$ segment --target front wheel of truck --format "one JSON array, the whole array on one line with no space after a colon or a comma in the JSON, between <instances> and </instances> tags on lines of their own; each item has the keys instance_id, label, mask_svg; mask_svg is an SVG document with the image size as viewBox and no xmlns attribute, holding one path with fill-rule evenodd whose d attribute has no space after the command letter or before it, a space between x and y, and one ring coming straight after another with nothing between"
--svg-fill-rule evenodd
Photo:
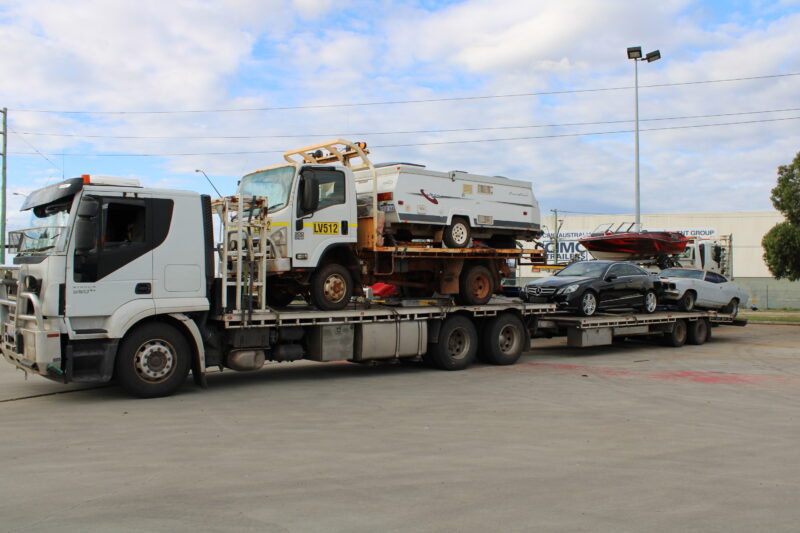
<instances>
[{"instance_id":1,"label":"front wheel of truck","mask_svg":"<svg viewBox=\"0 0 800 533\"><path fill-rule=\"evenodd\" d=\"M185 382L190 366L190 348L184 336L172 326L162 323L147 323L136 328L127 334L121 343L115 362L115 376L119 384L130 394L143 398L150 398L168 396L176 392Z\"/></svg>"},{"instance_id":2,"label":"front wheel of truck","mask_svg":"<svg viewBox=\"0 0 800 533\"><path fill-rule=\"evenodd\" d=\"M311 279L310 293L312 304L321 310L339 310L345 308L351 299L353 292L353 279L349 269L337 263L329 263L319 268L314 274Z\"/></svg>"}]
</instances>

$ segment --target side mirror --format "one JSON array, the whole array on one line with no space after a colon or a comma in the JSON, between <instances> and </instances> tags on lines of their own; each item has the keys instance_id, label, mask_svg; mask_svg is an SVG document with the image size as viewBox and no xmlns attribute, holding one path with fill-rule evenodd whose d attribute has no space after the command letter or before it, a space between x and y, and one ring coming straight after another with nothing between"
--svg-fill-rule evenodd
<instances>
[{"instance_id":1,"label":"side mirror","mask_svg":"<svg viewBox=\"0 0 800 533\"><path fill-rule=\"evenodd\" d=\"M606 276L605 281L607 281L609 282L614 280L618 278L618 276L614 274L610 274Z\"/></svg>"},{"instance_id":2,"label":"side mirror","mask_svg":"<svg viewBox=\"0 0 800 533\"><path fill-rule=\"evenodd\" d=\"M97 216L99 209L99 201L95 198L90 196L86 196L82 198L78 208L77 215L79 217L93 217Z\"/></svg>"},{"instance_id":3,"label":"side mirror","mask_svg":"<svg viewBox=\"0 0 800 533\"><path fill-rule=\"evenodd\" d=\"M301 207L304 213L305 214L312 213L317 210L319 203L319 182L317 178L312 175L307 174L303 176L301 184L302 188Z\"/></svg>"},{"instance_id":4,"label":"side mirror","mask_svg":"<svg viewBox=\"0 0 800 533\"><path fill-rule=\"evenodd\" d=\"M93 218L80 216L76 219L74 232L75 238L75 253L84 253L95 248L96 246L96 240L97 226Z\"/></svg>"}]
</instances>

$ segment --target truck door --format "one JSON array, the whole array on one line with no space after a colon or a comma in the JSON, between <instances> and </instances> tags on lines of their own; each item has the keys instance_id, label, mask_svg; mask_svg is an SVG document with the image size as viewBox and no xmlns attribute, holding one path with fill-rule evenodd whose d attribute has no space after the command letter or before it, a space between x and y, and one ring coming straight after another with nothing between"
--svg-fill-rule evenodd
<instances>
[{"instance_id":1,"label":"truck door","mask_svg":"<svg viewBox=\"0 0 800 533\"><path fill-rule=\"evenodd\" d=\"M120 194L104 194L86 195L81 199L76 219L74 234L70 244L65 292L65 314L76 334L107 334L106 319L119 312L133 316L143 313L151 314L154 307L152 297L153 268L151 251L163 240L170 226L156 227L153 216L156 208L171 210L171 201L159 200L170 204L155 206L152 199L140 193L133 197L124 197Z\"/></svg>"},{"instance_id":2,"label":"truck door","mask_svg":"<svg viewBox=\"0 0 800 533\"><path fill-rule=\"evenodd\" d=\"M306 168L302 169L298 180L295 211L295 216L292 265L296 267L316 267L323 253L329 246L340 243L353 243L357 240L355 195L352 180L348 180L344 171L332 167L320 168Z\"/></svg>"}]
</instances>

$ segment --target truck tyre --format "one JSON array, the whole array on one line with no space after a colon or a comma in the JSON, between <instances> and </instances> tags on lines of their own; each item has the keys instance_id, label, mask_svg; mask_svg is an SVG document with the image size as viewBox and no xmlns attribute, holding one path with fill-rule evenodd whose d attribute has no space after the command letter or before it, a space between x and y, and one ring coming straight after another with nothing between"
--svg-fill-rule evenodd
<instances>
[{"instance_id":1,"label":"truck tyre","mask_svg":"<svg viewBox=\"0 0 800 533\"><path fill-rule=\"evenodd\" d=\"M270 283L269 277L267 280L267 305L271 308L281 310L279 309L284 309L293 301L296 296L296 292L288 287L275 283Z\"/></svg>"},{"instance_id":2,"label":"truck tyre","mask_svg":"<svg viewBox=\"0 0 800 533\"><path fill-rule=\"evenodd\" d=\"M641 308L644 313L651 314L655 312L658 305L658 301L656 293L652 290L649 290L644 293L642 308Z\"/></svg>"},{"instance_id":3,"label":"truck tyre","mask_svg":"<svg viewBox=\"0 0 800 533\"><path fill-rule=\"evenodd\" d=\"M696 301L696 296L694 292L690 290L687 290L678 302L678 306L681 311L689 312L694 310L695 305Z\"/></svg>"},{"instance_id":4,"label":"truck tyre","mask_svg":"<svg viewBox=\"0 0 800 533\"><path fill-rule=\"evenodd\" d=\"M474 361L478 347L478 336L476 328L472 321L465 316L457 315L452 315L444 320L440 329L437 343L429 344L425 359L435 367L444 370L462 370L466 368Z\"/></svg>"},{"instance_id":5,"label":"truck tyre","mask_svg":"<svg viewBox=\"0 0 800 533\"><path fill-rule=\"evenodd\" d=\"M687 339L688 331L686 320L682 320L678 319L674 324L671 332L665 333L665 341L667 345L674 347L680 347L684 345Z\"/></svg>"},{"instance_id":6,"label":"truck tyre","mask_svg":"<svg viewBox=\"0 0 800 533\"><path fill-rule=\"evenodd\" d=\"M592 290L587 290L581 297L579 301L577 310L579 315L587 317L595 314L598 306L597 296Z\"/></svg>"},{"instance_id":7,"label":"truck tyre","mask_svg":"<svg viewBox=\"0 0 800 533\"><path fill-rule=\"evenodd\" d=\"M468 220L460 217L454 217L452 220L451 225L445 227L443 234L443 242L446 248L464 248L468 247L471 241L471 232Z\"/></svg>"},{"instance_id":8,"label":"truck tyre","mask_svg":"<svg viewBox=\"0 0 800 533\"><path fill-rule=\"evenodd\" d=\"M168 396L176 392L185 382L190 366L190 348L184 336L169 324L152 322L137 327L126 335L119 348L115 362L115 376L119 384L130 394L143 398L150 398Z\"/></svg>"},{"instance_id":9,"label":"truck tyre","mask_svg":"<svg viewBox=\"0 0 800 533\"><path fill-rule=\"evenodd\" d=\"M522 320L513 313L502 313L488 321L483 331L481 350L478 356L481 361L496 365L510 365L516 363L526 346L527 334Z\"/></svg>"},{"instance_id":10,"label":"truck tyre","mask_svg":"<svg viewBox=\"0 0 800 533\"><path fill-rule=\"evenodd\" d=\"M491 298L495 291L494 278L488 268L482 265L473 265L464 269L460 275L459 284L459 294L455 296L458 304L465 305L482 305L488 302Z\"/></svg>"},{"instance_id":11,"label":"truck tyre","mask_svg":"<svg viewBox=\"0 0 800 533\"><path fill-rule=\"evenodd\" d=\"M687 339L686 343L693 345L701 345L705 343L709 335L710 328L705 319L698 319L688 324Z\"/></svg>"},{"instance_id":12,"label":"truck tyre","mask_svg":"<svg viewBox=\"0 0 800 533\"><path fill-rule=\"evenodd\" d=\"M312 304L321 310L339 310L345 308L350 301L353 291L353 284L352 277L348 269L338 263L330 263L320 267L312 276L310 291Z\"/></svg>"},{"instance_id":13,"label":"truck tyre","mask_svg":"<svg viewBox=\"0 0 800 533\"><path fill-rule=\"evenodd\" d=\"M721 312L725 314L729 314L735 317L738 315L739 309L739 300L734 297L727 305L721 309Z\"/></svg>"}]
</instances>

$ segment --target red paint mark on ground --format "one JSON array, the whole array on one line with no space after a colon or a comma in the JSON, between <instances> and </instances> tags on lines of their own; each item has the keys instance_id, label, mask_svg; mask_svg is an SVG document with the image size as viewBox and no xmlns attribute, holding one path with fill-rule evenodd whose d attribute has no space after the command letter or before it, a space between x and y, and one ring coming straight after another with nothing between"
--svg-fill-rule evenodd
<instances>
[{"instance_id":1,"label":"red paint mark on ground","mask_svg":"<svg viewBox=\"0 0 800 533\"><path fill-rule=\"evenodd\" d=\"M646 372L629 370L610 367L548 363L521 363L515 366L532 366L565 371L578 372L611 377L627 377L640 378L664 381L685 381L709 384L741 385L764 384L789 384L800 383L800 376L786 376L771 374L722 373L703 371L678 370L655 372Z\"/></svg>"}]
</instances>

